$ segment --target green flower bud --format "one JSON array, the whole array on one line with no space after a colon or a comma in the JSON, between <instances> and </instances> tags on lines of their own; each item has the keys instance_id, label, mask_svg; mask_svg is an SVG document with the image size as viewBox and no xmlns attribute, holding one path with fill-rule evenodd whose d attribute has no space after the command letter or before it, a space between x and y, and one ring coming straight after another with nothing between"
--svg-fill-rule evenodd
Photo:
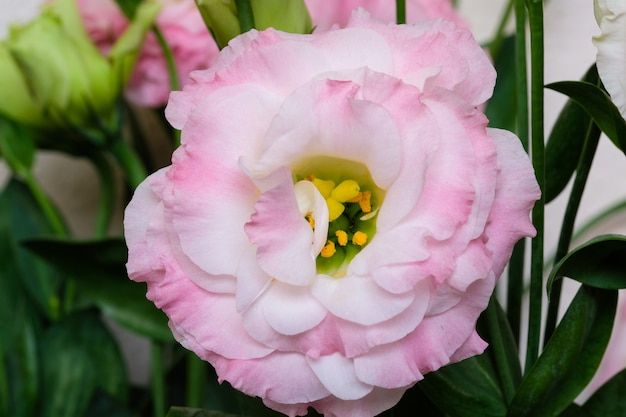
<instances>
[{"instance_id":1,"label":"green flower bud","mask_svg":"<svg viewBox=\"0 0 626 417\"><path fill-rule=\"evenodd\" d=\"M303 0L250 0L254 21L254 27L259 30L271 27L282 31L294 33L310 33L312 29L311 18ZM207 26L214 36L220 48L225 46L233 38L241 33L241 28L235 0L196 0L196 3Z\"/></svg>"},{"instance_id":2,"label":"green flower bud","mask_svg":"<svg viewBox=\"0 0 626 417\"><path fill-rule=\"evenodd\" d=\"M112 128L115 104L129 75L128 61L134 62L146 32L150 28L159 9L157 3L147 2L141 19L131 24L128 32L136 34L121 51L118 46L116 57L105 58L91 41L83 26L74 0L56 0L43 6L41 16L24 25L12 27L8 37L0 43L0 90L4 94L0 104L0 112L21 123L42 128L88 128L94 126L107 126Z\"/></svg>"}]
</instances>

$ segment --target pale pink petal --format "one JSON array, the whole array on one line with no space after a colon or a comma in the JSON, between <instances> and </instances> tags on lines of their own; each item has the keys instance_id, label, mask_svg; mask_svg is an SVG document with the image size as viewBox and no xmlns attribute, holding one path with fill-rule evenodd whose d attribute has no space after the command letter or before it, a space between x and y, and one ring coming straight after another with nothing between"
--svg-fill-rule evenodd
<instances>
[{"instance_id":1,"label":"pale pink petal","mask_svg":"<svg viewBox=\"0 0 626 417\"><path fill-rule=\"evenodd\" d=\"M499 172L495 198L484 233L487 238L486 247L492 251L493 269L497 277L501 274L510 256L514 244L522 237L526 236L533 237L536 233L529 217L529 213L535 202L540 198L541 192L535 180L533 167L518 138L510 132L496 129L489 129L489 132L498 148L498 166Z\"/></svg>"},{"instance_id":2,"label":"pale pink petal","mask_svg":"<svg viewBox=\"0 0 626 417\"><path fill-rule=\"evenodd\" d=\"M354 400L362 398L371 392L373 388L371 385L365 384L356 377L352 360L344 357L338 353L313 359L308 359L309 364L324 386L336 397L343 400Z\"/></svg>"},{"instance_id":3,"label":"pale pink petal","mask_svg":"<svg viewBox=\"0 0 626 417\"><path fill-rule=\"evenodd\" d=\"M305 287L299 287L285 284L276 281L271 284L267 290L259 299L260 306L269 325L279 333L287 335L295 335L306 331L316 326L325 318L327 311L311 294L310 290Z\"/></svg>"},{"instance_id":4,"label":"pale pink petal","mask_svg":"<svg viewBox=\"0 0 626 417\"><path fill-rule=\"evenodd\" d=\"M217 372L220 382L226 380L234 387L252 396L256 396L276 402L288 404L295 404L305 402L312 402L328 396L329 392L319 380L308 364L305 357L301 354L288 352L281 352L277 351L262 359L254 360L229 360L217 357L212 362Z\"/></svg>"},{"instance_id":5,"label":"pale pink petal","mask_svg":"<svg viewBox=\"0 0 626 417\"><path fill-rule=\"evenodd\" d=\"M327 417L369 417L376 415L392 407L399 402L402 396L408 387L394 389L388 389L374 388L371 393L364 397L357 400L343 400L333 396L329 396L325 398L309 404L297 404L289 405L281 404L266 400L263 401L267 406L290 416L299 416L306 415L308 406L313 407Z\"/></svg>"},{"instance_id":6,"label":"pale pink petal","mask_svg":"<svg viewBox=\"0 0 626 417\"><path fill-rule=\"evenodd\" d=\"M312 228L301 213L296 198L290 172L286 171L282 184L262 194L254 206L255 210L251 217L250 222L245 225L245 231L251 243L257 245L257 259L262 269L274 279L294 285L307 285L311 283L316 274L314 237ZM328 225L320 222L320 228Z\"/></svg>"},{"instance_id":7,"label":"pale pink petal","mask_svg":"<svg viewBox=\"0 0 626 417\"><path fill-rule=\"evenodd\" d=\"M353 275L349 275L339 279L328 276L320 275L312 284L311 289L314 296L331 312L336 316L355 323L366 325L370 325L383 322L401 313L414 301L415 294L411 292L400 294L392 294L379 287L371 278Z\"/></svg>"}]
</instances>

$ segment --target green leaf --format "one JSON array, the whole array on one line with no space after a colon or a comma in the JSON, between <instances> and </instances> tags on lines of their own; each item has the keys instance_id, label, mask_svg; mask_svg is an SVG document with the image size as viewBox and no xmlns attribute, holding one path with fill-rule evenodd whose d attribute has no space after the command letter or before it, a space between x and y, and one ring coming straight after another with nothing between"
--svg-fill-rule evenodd
<instances>
[{"instance_id":1,"label":"green leaf","mask_svg":"<svg viewBox=\"0 0 626 417\"><path fill-rule=\"evenodd\" d=\"M493 95L487 102L485 112L488 119L490 127L500 128L514 131L516 127L517 108L516 93L515 58L515 36L511 35L504 38L498 54L494 59L494 65L498 75Z\"/></svg>"},{"instance_id":2,"label":"green leaf","mask_svg":"<svg viewBox=\"0 0 626 417\"><path fill-rule=\"evenodd\" d=\"M594 84L587 82L566 81L549 84L545 87L566 95L578 103L592 118L597 125L622 152L626 152L626 122L619 113L619 111L606 92Z\"/></svg>"},{"instance_id":3,"label":"green leaf","mask_svg":"<svg viewBox=\"0 0 626 417\"><path fill-rule=\"evenodd\" d=\"M557 416L568 407L592 378L606 348L611 332L617 304L617 291L600 289L583 285L579 290L541 355L524 377L509 408L508 417L546 417Z\"/></svg>"},{"instance_id":4,"label":"green leaf","mask_svg":"<svg viewBox=\"0 0 626 417\"><path fill-rule=\"evenodd\" d=\"M609 234L598 236L592 239L571 251L554 266L548 278L547 285L549 295L554 281L564 277L568 277L582 283L593 287L605 289L621 289L626 288L626 236Z\"/></svg>"},{"instance_id":5,"label":"green leaf","mask_svg":"<svg viewBox=\"0 0 626 417\"><path fill-rule=\"evenodd\" d=\"M559 417L594 417L588 413L580 406L575 403L571 403L565 410L565 411L560 414ZM610 415L604 415L606 416L601 416L603 417L607 417ZM613 416L612 414L611 417Z\"/></svg>"},{"instance_id":6,"label":"green leaf","mask_svg":"<svg viewBox=\"0 0 626 417\"><path fill-rule=\"evenodd\" d=\"M49 319L54 320L60 316L60 300L58 295L62 280L58 273L44 262L23 248L19 243L24 239L44 236L52 234L51 227L28 188L20 181L12 178L0 195L0 251L2 262L0 262L0 275L15 281L8 293L0 294L0 300L7 298L0 308L0 318L12 314L11 305L19 299L15 298L19 286L24 288Z\"/></svg>"},{"instance_id":7,"label":"green leaf","mask_svg":"<svg viewBox=\"0 0 626 417\"><path fill-rule=\"evenodd\" d=\"M146 290L144 284L134 282L128 279L125 267L127 256L127 249L122 239L110 239L82 242L57 239L41 239L25 242L25 246L67 275L75 282L77 290L98 306L109 317L134 332L161 341L173 341L173 337L167 325L167 318L163 312L155 307L153 303L146 299Z\"/></svg>"},{"instance_id":8,"label":"green leaf","mask_svg":"<svg viewBox=\"0 0 626 417\"><path fill-rule=\"evenodd\" d=\"M585 403L582 407L590 417L626 417L626 368L613 377L598 389Z\"/></svg>"},{"instance_id":9,"label":"green leaf","mask_svg":"<svg viewBox=\"0 0 626 417\"><path fill-rule=\"evenodd\" d=\"M491 297L489 305L479 318L477 325L478 332L483 339L489 343L489 345L484 354L489 357L493 365L493 369L498 378L500 389L506 402L511 400L517 387L522 379L518 348L513 333L506 315L499 303L495 295Z\"/></svg>"},{"instance_id":10,"label":"green leaf","mask_svg":"<svg viewBox=\"0 0 626 417\"><path fill-rule=\"evenodd\" d=\"M475 356L460 362L446 366L434 372L427 373L422 381L418 382L418 386L430 399L436 405L445 413L452 416L475 417L503 417L506 413L506 405L502 395L497 377L487 355Z\"/></svg>"},{"instance_id":11,"label":"green leaf","mask_svg":"<svg viewBox=\"0 0 626 417\"><path fill-rule=\"evenodd\" d=\"M84 415L90 417L134 417L134 415L120 404L119 401L103 390L97 388L92 397L88 408Z\"/></svg>"},{"instance_id":12,"label":"green leaf","mask_svg":"<svg viewBox=\"0 0 626 417\"><path fill-rule=\"evenodd\" d=\"M28 130L22 126L4 117L0 117L0 154L11 168L13 172L19 176L23 176L30 171L34 160L35 148L35 143L34 139Z\"/></svg>"},{"instance_id":13,"label":"green leaf","mask_svg":"<svg viewBox=\"0 0 626 417\"><path fill-rule=\"evenodd\" d=\"M232 414L228 414L218 411L212 411L193 408L177 407L171 407L166 417L242 417Z\"/></svg>"},{"instance_id":14,"label":"green leaf","mask_svg":"<svg viewBox=\"0 0 626 417\"><path fill-rule=\"evenodd\" d=\"M128 385L123 360L115 340L94 310L77 312L64 318L48 329L41 340L40 351L42 362L42 378L41 417L82 417L87 409L96 389L101 389L108 393L119 401L124 402L128 391Z\"/></svg>"},{"instance_id":15,"label":"green leaf","mask_svg":"<svg viewBox=\"0 0 626 417\"><path fill-rule=\"evenodd\" d=\"M547 204L561 193L568 183L576 169L583 147L591 119L588 113L573 99L569 99L560 113L550 133L545 149L546 169L545 199ZM598 74L594 64L586 73L582 80L595 85L598 81Z\"/></svg>"}]
</instances>

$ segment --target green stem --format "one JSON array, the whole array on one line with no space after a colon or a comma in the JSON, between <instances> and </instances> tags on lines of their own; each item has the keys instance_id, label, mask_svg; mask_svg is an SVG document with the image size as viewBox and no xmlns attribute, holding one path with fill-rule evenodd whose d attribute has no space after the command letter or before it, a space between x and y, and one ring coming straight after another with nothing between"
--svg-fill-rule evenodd
<instances>
[{"instance_id":1,"label":"green stem","mask_svg":"<svg viewBox=\"0 0 626 417\"><path fill-rule=\"evenodd\" d=\"M600 136L600 130L594 122L590 121L582 151L578 164L576 174L564 216L554 261L557 262L568 253L572 238L576 218L582 197L597 148ZM553 284L550 296L544 336L544 346L553 333L556 326L561 295L562 280L557 280Z\"/></svg>"},{"instance_id":2,"label":"green stem","mask_svg":"<svg viewBox=\"0 0 626 417\"><path fill-rule=\"evenodd\" d=\"M188 377L187 386L187 406L194 408L201 408L202 404L205 380L206 363L199 358L198 356L191 352L188 352L187 357L187 379Z\"/></svg>"},{"instance_id":3,"label":"green stem","mask_svg":"<svg viewBox=\"0 0 626 417\"><path fill-rule=\"evenodd\" d=\"M531 71L531 158L537 180L541 190L545 190L545 154L543 108L544 100L543 94L544 78L543 13L543 3L539 0L527 0L527 5L530 27ZM536 236L532 241L531 250L528 335L525 367L527 371L534 364L539 355L541 331L543 283L545 199L542 192L541 198L536 203L532 212L532 220L537 232Z\"/></svg>"},{"instance_id":4,"label":"green stem","mask_svg":"<svg viewBox=\"0 0 626 417\"><path fill-rule=\"evenodd\" d=\"M164 381L165 379L163 367L163 349L161 343L153 340L151 343L151 384L153 404L153 413L154 417L165 417L165 385Z\"/></svg>"},{"instance_id":5,"label":"green stem","mask_svg":"<svg viewBox=\"0 0 626 417\"><path fill-rule=\"evenodd\" d=\"M406 22L406 1L404 0L396 0L396 22L398 25L407 23Z\"/></svg>"},{"instance_id":6,"label":"green stem","mask_svg":"<svg viewBox=\"0 0 626 417\"><path fill-rule=\"evenodd\" d=\"M123 170L129 183L133 189L136 189L139 184L147 177L146 171L141 161L134 151L120 138L112 140L112 145L110 149L111 152Z\"/></svg>"},{"instance_id":7,"label":"green stem","mask_svg":"<svg viewBox=\"0 0 626 417\"><path fill-rule=\"evenodd\" d=\"M497 57L501 48L504 37L504 31L507 23L508 23L516 2L515 0L509 0L509 1L500 20L494 36L489 44L489 50L491 57ZM521 15L525 18L525 13Z\"/></svg>"},{"instance_id":8,"label":"green stem","mask_svg":"<svg viewBox=\"0 0 626 417\"><path fill-rule=\"evenodd\" d=\"M515 48L515 69L516 91L517 125L517 134L524 148L528 150L529 123L528 104L528 85L526 51L526 12L524 0L516 0L515 5L515 21L516 25ZM519 348L519 341L521 329L522 300L524 281L525 240L522 240L515 245L509 266L507 292L507 317Z\"/></svg>"},{"instance_id":9,"label":"green stem","mask_svg":"<svg viewBox=\"0 0 626 417\"><path fill-rule=\"evenodd\" d=\"M240 32L243 33L247 32L255 27L253 12L250 2L250 0L235 0L237 10L238 18L240 25Z\"/></svg>"},{"instance_id":10,"label":"green stem","mask_svg":"<svg viewBox=\"0 0 626 417\"><path fill-rule=\"evenodd\" d=\"M158 42L166 62L169 77L170 91L175 91L180 90L180 82L174 59L173 53L161 30L155 24L153 27L153 31L156 36ZM174 135L175 146L180 146L180 131L176 129L173 129Z\"/></svg>"},{"instance_id":11,"label":"green stem","mask_svg":"<svg viewBox=\"0 0 626 417\"><path fill-rule=\"evenodd\" d=\"M47 220L53 231L56 236L67 237L69 233L61 216L51 201L41 187L32 172L29 171L23 175L24 181L29 188Z\"/></svg>"},{"instance_id":12,"label":"green stem","mask_svg":"<svg viewBox=\"0 0 626 417\"><path fill-rule=\"evenodd\" d=\"M507 352L503 340L504 336L501 332L501 328L499 324L498 311L498 307L496 303L495 296L492 296L485 313L489 336L489 343L492 350L501 384L505 402L506 404L510 404L515 394L516 390L515 383L507 356L516 353L512 352Z\"/></svg>"},{"instance_id":13,"label":"green stem","mask_svg":"<svg viewBox=\"0 0 626 417\"><path fill-rule=\"evenodd\" d=\"M94 236L97 238L102 238L106 236L111 219L115 202L115 179L108 161L99 153L95 153L90 157L98 172L100 179L100 201L96 218Z\"/></svg>"}]
</instances>

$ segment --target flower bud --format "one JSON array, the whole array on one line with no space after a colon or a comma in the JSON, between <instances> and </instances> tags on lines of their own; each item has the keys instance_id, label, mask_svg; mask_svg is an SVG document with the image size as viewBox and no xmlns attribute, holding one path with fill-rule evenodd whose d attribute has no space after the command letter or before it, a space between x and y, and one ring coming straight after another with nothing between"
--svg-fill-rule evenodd
<instances>
[{"instance_id":1,"label":"flower bud","mask_svg":"<svg viewBox=\"0 0 626 417\"><path fill-rule=\"evenodd\" d=\"M42 128L71 127L83 128L98 125L110 126L112 122L114 105L129 74L127 67L158 12L158 4L146 1L143 12L138 12L134 29L129 31L130 36L120 42L121 46L108 59L103 57L87 35L80 19L74 0L55 0L43 6L41 15L25 25L12 27L7 38L0 43L0 89L5 97L0 104L0 112L22 123Z\"/></svg>"},{"instance_id":2,"label":"flower bud","mask_svg":"<svg viewBox=\"0 0 626 417\"><path fill-rule=\"evenodd\" d=\"M271 27L282 31L294 33L310 33L312 29L312 22L307 8L303 0L250 0L254 21L254 28L261 30ZM223 47L233 38L241 33L241 28L238 17L237 8L234 0L195 0L207 26L214 36L219 46Z\"/></svg>"}]
</instances>

